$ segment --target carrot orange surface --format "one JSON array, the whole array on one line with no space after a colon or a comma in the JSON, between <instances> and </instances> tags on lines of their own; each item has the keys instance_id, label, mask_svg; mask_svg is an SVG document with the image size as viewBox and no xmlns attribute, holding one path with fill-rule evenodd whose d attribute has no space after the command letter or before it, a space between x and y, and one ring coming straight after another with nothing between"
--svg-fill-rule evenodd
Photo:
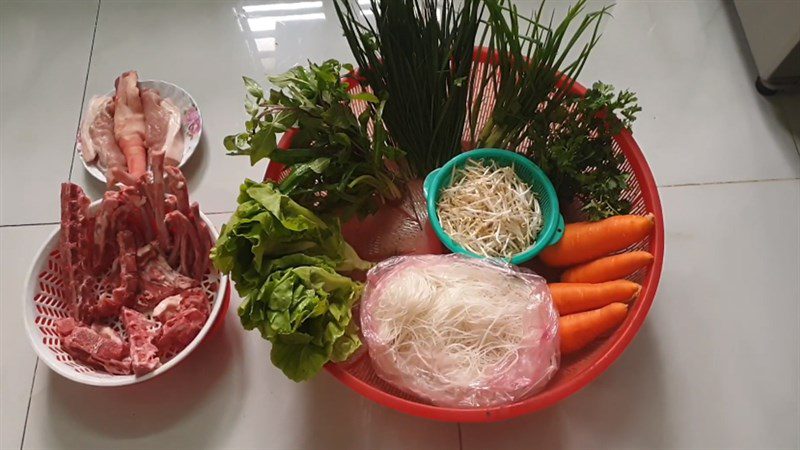
<instances>
[{"instance_id":1,"label":"carrot orange surface","mask_svg":"<svg viewBox=\"0 0 800 450\"><path fill-rule=\"evenodd\" d=\"M628 303L636 297L642 288L639 284L626 280L615 280L607 282L594 284L588 283L553 283L549 285L554 303L560 315L565 315L600 308L614 302Z\"/></svg>"},{"instance_id":2,"label":"carrot orange surface","mask_svg":"<svg viewBox=\"0 0 800 450\"><path fill-rule=\"evenodd\" d=\"M559 326L560 344L561 354L568 354L582 349L601 335L615 328L622 323L627 314L628 306L622 303L612 303L602 308L564 316L560 318Z\"/></svg>"},{"instance_id":3,"label":"carrot orange surface","mask_svg":"<svg viewBox=\"0 0 800 450\"><path fill-rule=\"evenodd\" d=\"M558 243L545 249L539 256L548 265L554 267L565 267L590 261L623 249L643 239L650 233L654 226L654 217L651 213L645 216L631 215L624 215L616 216L597 222L579 222L566 225L564 236Z\"/></svg>"},{"instance_id":4,"label":"carrot orange surface","mask_svg":"<svg viewBox=\"0 0 800 450\"><path fill-rule=\"evenodd\" d=\"M648 252L642 251L635 251L606 257L584 264L573 267L564 271L561 277L561 282L580 283L598 283L620 279L627 277L637 271L637 270L650 264L654 259L653 255Z\"/></svg>"}]
</instances>

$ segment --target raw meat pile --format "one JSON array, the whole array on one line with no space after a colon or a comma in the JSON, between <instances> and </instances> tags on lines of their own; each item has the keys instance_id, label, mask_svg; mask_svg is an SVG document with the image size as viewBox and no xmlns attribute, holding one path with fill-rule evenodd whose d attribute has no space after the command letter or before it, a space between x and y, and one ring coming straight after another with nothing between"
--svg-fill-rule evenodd
<instances>
[{"instance_id":1,"label":"raw meat pile","mask_svg":"<svg viewBox=\"0 0 800 450\"><path fill-rule=\"evenodd\" d=\"M214 243L208 227L200 217L197 203L189 204L187 185L182 173L175 167L163 167L164 152L151 153L153 173L146 173L129 184L106 192L98 208L89 211L90 201L79 186L71 183L61 184L61 228L59 251L65 288L65 300L69 306L70 317L61 319L55 324L63 349L79 361L114 374L145 374L151 372L191 342L206 322L210 312L210 302L200 284L209 267L209 252ZM119 334L110 326L118 319L126 337Z\"/></svg>"},{"instance_id":2,"label":"raw meat pile","mask_svg":"<svg viewBox=\"0 0 800 450\"><path fill-rule=\"evenodd\" d=\"M148 156L157 151L164 153L166 166L177 166L182 159L185 145L181 124L181 115L179 109L168 99L163 99L154 89L140 88L136 71L130 71L121 75L115 82L116 92L114 97L98 96L92 98L86 115L81 125L79 137L81 144L83 158L88 163L98 160L100 167L104 168L110 185L114 184L126 175L137 179L148 170Z\"/></svg>"}]
</instances>

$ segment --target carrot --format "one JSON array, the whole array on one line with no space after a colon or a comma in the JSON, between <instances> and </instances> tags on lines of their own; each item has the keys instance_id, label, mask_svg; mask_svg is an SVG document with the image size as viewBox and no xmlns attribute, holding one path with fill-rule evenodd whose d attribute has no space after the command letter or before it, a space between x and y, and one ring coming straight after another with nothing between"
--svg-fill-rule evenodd
<instances>
[{"instance_id":1,"label":"carrot","mask_svg":"<svg viewBox=\"0 0 800 450\"><path fill-rule=\"evenodd\" d=\"M136 178L147 172L146 153L145 147L141 145L135 140L120 139L118 143L125 157L129 173Z\"/></svg>"},{"instance_id":2,"label":"carrot","mask_svg":"<svg viewBox=\"0 0 800 450\"><path fill-rule=\"evenodd\" d=\"M635 251L606 257L584 264L573 267L563 272L561 278L561 282L578 283L599 283L624 278L636 272L637 270L650 264L654 259L653 255L648 252L642 251Z\"/></svg>"},{"instance_id":3,"label":"carrot","mask_svg":"<svg viewBox=\"0 0 800 450\"><path fill-rule=\"evenodd\" d=\"M627 313L628 305L621 303L612 303L602 308L564 316L559 319L559 333L561 354L568 354L582 349L601 335L615 328L622 323Z\"/></svg>"},{"instance_id":4,"label":"carrot","mask_svg":"<svg viewBox=\"0 0 800 450\"><path fill-rule=\"evenodd\" d=\"M142 102L138 85L138 74L134 71L129 71L122 74L115 82L116 89L114 99L114 136L120 148L126 159L128 172L137 179L147 171L145 140L145 130L146 126Z\"/></svg>"},{"instance_id":5,"label":"carrot","mask_svg":"<svg viewBox=\"0 0 800 450\"><path fill-rule=\"evenodd\" d=\"M617 280L597 284L583 283L553 283L549 285L554 304L560 315L565 315L599 308L615 302L628 303L638 295L641 289L639 284L626 280Z\"/></svg>"},{"instance_id":6,"label":"carrot","mask_svg":"<svg viewBox=\"0 0 800 450\"><path fill-rule=\"evenodd\" d=\"M558 243L543 250L539 256L547 265L554 267L565 267L590 261L603 256L622 250L643 239L651 232L655 222L652 213L644 216L632 215L620 215L596 222L579 222L566 225L564 235Z\"/></svg>"}]
</instances>

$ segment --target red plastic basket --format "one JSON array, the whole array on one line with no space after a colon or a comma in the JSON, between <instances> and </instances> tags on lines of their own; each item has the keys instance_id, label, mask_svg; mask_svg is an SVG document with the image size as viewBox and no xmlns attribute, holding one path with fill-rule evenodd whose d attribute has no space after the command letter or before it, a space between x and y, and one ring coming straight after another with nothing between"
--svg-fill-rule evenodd
<instances>
[{"instance_id":1,"label":"red plastic basket","mask_svg":"<svg viewBox=\"0 0 800 450\"><path fill-rule=\"evenodd\" d=\"M639 147L629 131L624 131L615 137L615 150L626 156L622 169L631 174L630 188L622 195L632 203L632 214L654 213L656 220L655 230L650 237L628 250L646 250L654 255L654 263L647 269L641 271L629 278L643 285L639 297L631 304L627 318L621 326L606 338L597 342L577 355L563 358L560 370L545 388L536 394L512 404L488 408L460 409L435 406L402 391L380 379L374 371L367 355L347 365L327 364L326 369L341 382L365 397L401 412L430 419L452 422L491 422L509 419L537 411L550 406L582 389L608 368L621 354L630 343L642 325L654 299L662 268L664 249L664 230L661 205L655 181L648 165ZM285 166L270 162L265 175L265 179L280 180L285 174ZM476 70L482 70L488 59L485 49L476 49ZM284 134L279 143L280 149L290 149L295 129ZM575 81L572 87L572 94L585 95L587 89ZM355 83L350 83L352 92L357 92L361 88ZM489 113L488 108L480 115L484 121Z\"/></svg>"}]
</instances>

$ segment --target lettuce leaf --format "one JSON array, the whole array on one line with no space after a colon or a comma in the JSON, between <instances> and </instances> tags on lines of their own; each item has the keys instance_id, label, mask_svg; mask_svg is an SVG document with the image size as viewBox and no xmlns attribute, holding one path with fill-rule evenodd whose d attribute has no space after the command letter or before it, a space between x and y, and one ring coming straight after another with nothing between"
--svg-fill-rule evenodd
<instances>
[{"instance_id":1,"label":"lettuce leaf","mask_svg":"<svg viewBox=\"0 0 800 450\"><path fill-rule=\"evenodd\" d=\"M279 192L273 183L258 183L248 179L241 185L237 209L228 223L224 225L216 246L210 253L214 264L221 272L230 273L240 295L245 296L261 286L265 277L271 273L273 259L297 253L326 258L326 262L338 271L367 270L371 264L359 258L355 251L343 239L338 220L327 223L310 211Z\"/></svg>"},{"instance_id":2,"label":"lettuce leaf","mask_svg":"<svg viewBox=\"0 0 800 450\"><path fill-rule=\"evenodd\" d=\"M304 381L318 373L329 360L343 361L359 348L361 344L357 333L358 329L352 318L351 308L360 297L363 285L337 273L327 259L300 254L292 254L272 261L272 271L258 290L252 290L237 310L245 330L259 329L262 337L272 342L271 360L286 376L295 381Z\"/></svg>"},{"instance_id":3,"label":"lettuce leaf","mask_svg":"<svg viewBox=\"0 0 800 450\"><path fill-rule=\"evenodd\" d=\"M336 271L366 270L372 265L361 259L343 239L338 221L327 222L279 191L274 184L245 180L240 189L237 210L222 231L211 256L215 266L222 272L230 273L238 292L244 299L238 310L241 323L246 330L258 329L263 338L272 342L271 361L292 380L301 381L311 378L329 361L342 362L360 347L357 324L352 319L352 307L360 298L363 286Z\"/></svg>"}]
</instances>

